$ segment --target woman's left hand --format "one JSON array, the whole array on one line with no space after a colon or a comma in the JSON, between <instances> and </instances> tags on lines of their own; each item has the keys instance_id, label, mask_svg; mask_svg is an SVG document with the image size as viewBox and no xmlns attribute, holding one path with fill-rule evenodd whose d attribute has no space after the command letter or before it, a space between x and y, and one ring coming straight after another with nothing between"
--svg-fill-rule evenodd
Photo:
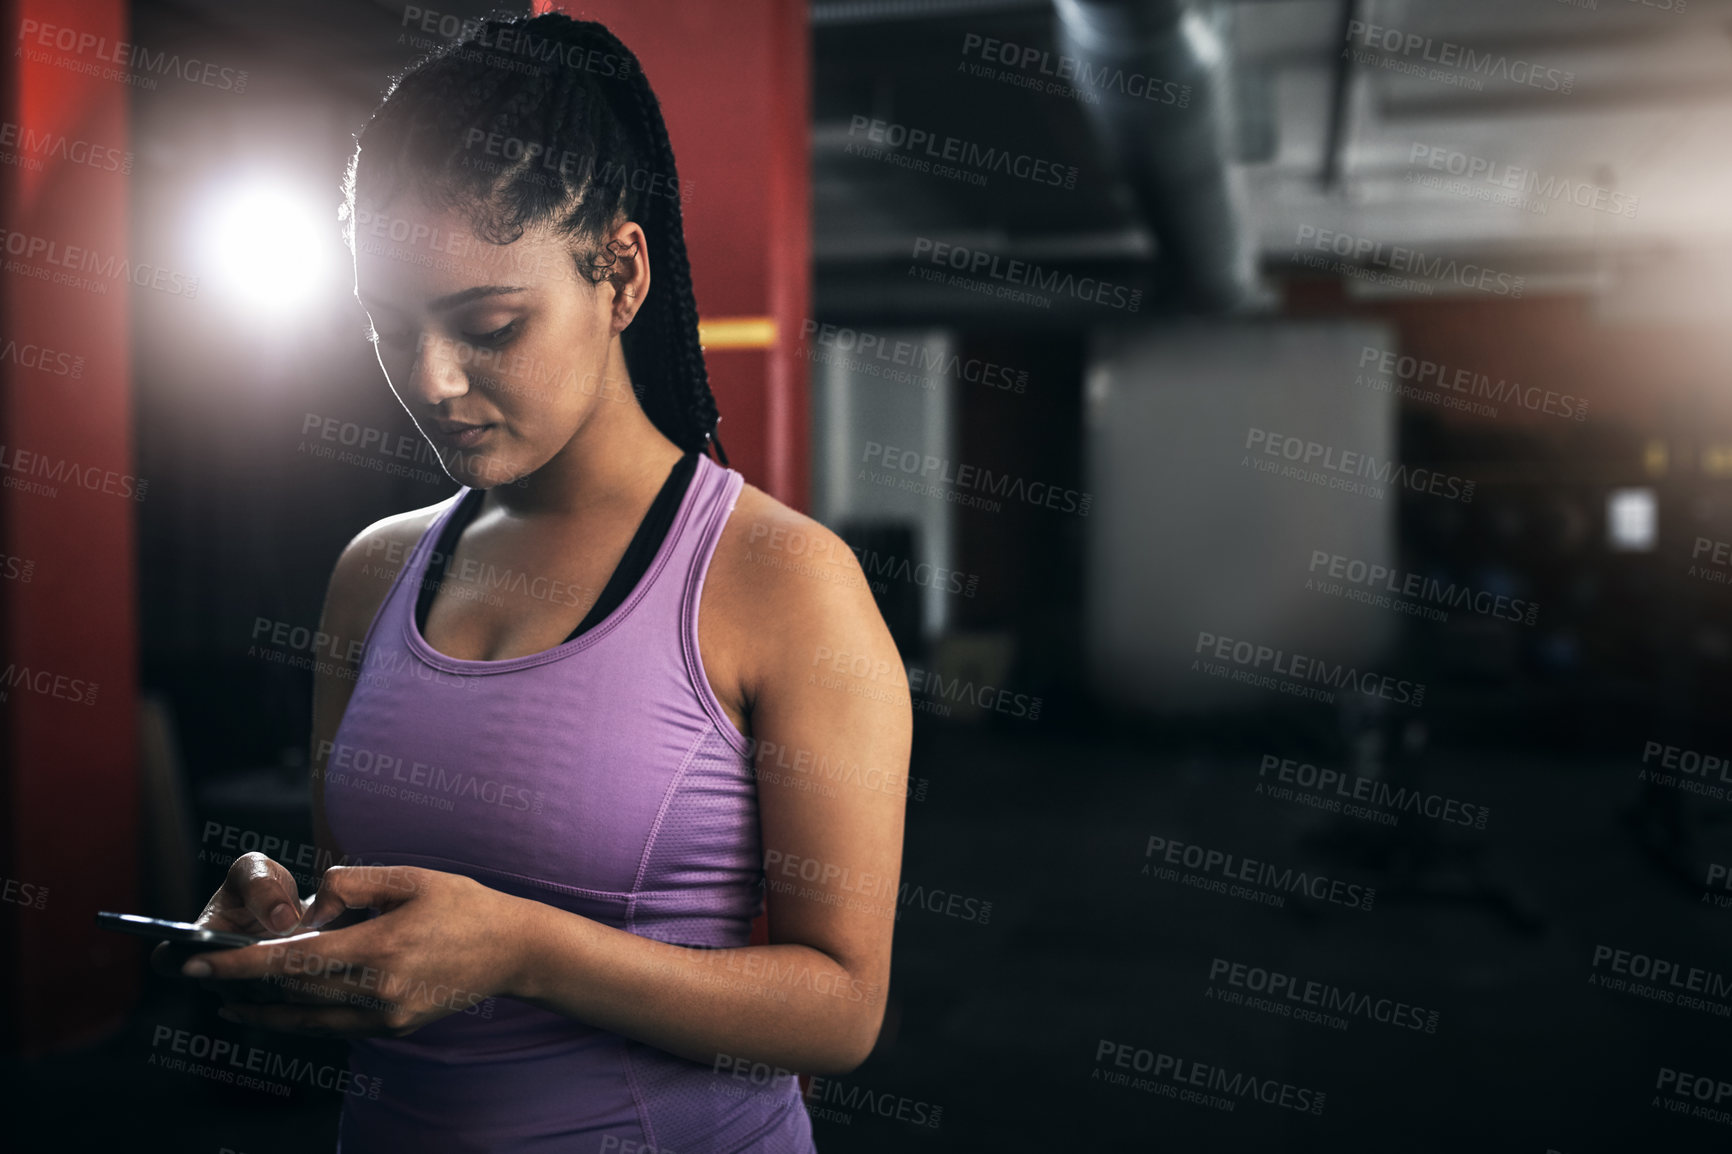
<instances>
[{"instance_id":1,"label":"woman's left hand","mask_svg":"<svg viewBox=\"0 0 1732 1154\"><path fill-rule=\"evenodd\" d=\"M508 988L516 961L512 920L522 914L523 902L462 875L405 866L334 866L327 870L302 922L303 930L327 924L351 909L378 909L378 916L339 929L198 955L181 972L219 990L228 981L263 981L277 986L287 1001L273 1005L230 1001L219 1013L230 1021L288 1032L331 1037L404 1036L437 1019L458 1012L491 1017L491 999Z\"/></svg>"}]
</instances>

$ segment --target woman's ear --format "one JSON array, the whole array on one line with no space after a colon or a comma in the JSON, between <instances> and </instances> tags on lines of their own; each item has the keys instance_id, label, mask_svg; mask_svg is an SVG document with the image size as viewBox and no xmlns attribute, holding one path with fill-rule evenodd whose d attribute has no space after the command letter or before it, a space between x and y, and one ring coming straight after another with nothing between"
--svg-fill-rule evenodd
<instances>
[{"instance_id":1,"label":"woman's ear","mask_svg":"<svg viewBox=\"0 0 1732 1154\"><path fill-rule=\"evenodd\" d=\"M611 311L612 334L616 336L629 326L646 299L651 283L646 238L641 227L634 221L627 220L613 232L606 245L608 257L603 259L608 268L607 281L614 289Z\"/></svg>"}]
</instances>

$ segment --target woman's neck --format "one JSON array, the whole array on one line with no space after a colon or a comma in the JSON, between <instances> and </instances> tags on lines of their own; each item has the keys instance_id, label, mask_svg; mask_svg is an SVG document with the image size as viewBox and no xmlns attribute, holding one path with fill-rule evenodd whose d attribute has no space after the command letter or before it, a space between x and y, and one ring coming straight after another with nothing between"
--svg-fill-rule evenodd
<instances>
[{"instance_id":1,"label":"woman's neck","mask_svg":"<svg viewBox=\"0 0 1732 1154\"><path fill-rule=\"evenodd\" d=\"M599 396L581 427L554 457L519 484L494 485L485 496L482 513L498 509L511 519L562 520L584 518L623 504L635 510L652 499L683 452L650 421L635 400L622 400ZM617 366L617 379L629 380L622 358Z\"/></svg>"}]
</instances>

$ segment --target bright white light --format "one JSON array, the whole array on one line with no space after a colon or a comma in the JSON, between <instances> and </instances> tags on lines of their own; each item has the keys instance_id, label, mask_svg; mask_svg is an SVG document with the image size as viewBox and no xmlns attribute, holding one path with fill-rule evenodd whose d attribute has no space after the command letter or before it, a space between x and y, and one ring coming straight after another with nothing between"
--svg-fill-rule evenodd
<instances>
[{"instance_id":1,"label":"bright white light","mask_svg":"<svg viewBox=\"0 0 1732 1154\"><path fill-rule=\"evenodd\" d=\"M1646 487L1612 490L1608 498L1608 536L1610 547L1623 551L1653 551L1657 540L1657 509L1654 491Z\"/></svg>"},{"instance_id":2,"label":"bright white light","mask_svg":"<svg viewBox=\"0 0 1732 1154\"><path fill-rule=\"evenodd\" d=\"M1189 8L1182 14L1180 21L1181 29L1197 60L1207 67L1215 67L1223 60L1224 48L1215 30L1195 8Z\"/></svg>"},{"instance_id":3,"label":"bright white light","mask_svg":"<svg viewBox=\"0 0 1732 1154\"><path fill-rule=\"evenodd\" d=\"M219 194L207 224L206 259L220 283L216 286L221 294L260 314L279 316L297 311L319 292L329 290L331 248L338 229L330 211L316 211L314 199L277 185L256 182Z\"/></svg>"}]
</instances>

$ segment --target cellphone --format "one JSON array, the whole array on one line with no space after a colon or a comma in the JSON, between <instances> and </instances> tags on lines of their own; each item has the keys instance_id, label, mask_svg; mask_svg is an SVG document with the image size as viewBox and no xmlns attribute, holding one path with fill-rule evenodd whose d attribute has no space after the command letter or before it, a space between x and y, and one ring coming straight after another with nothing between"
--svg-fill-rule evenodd
<instances>
[{"instance_id":1,"label":"cellphone","mask_svg":"<svg viewBox=\"0 0 1732 1154\"><path fill-rule=\"evenodd\" d=\"M241 933L209 929L189 923L143 916L102 911L96 914L98 927L159 940L166 940L191 947L195 950L238 948L279 939L258 937Z\"/></svg>"}]
</instances>

